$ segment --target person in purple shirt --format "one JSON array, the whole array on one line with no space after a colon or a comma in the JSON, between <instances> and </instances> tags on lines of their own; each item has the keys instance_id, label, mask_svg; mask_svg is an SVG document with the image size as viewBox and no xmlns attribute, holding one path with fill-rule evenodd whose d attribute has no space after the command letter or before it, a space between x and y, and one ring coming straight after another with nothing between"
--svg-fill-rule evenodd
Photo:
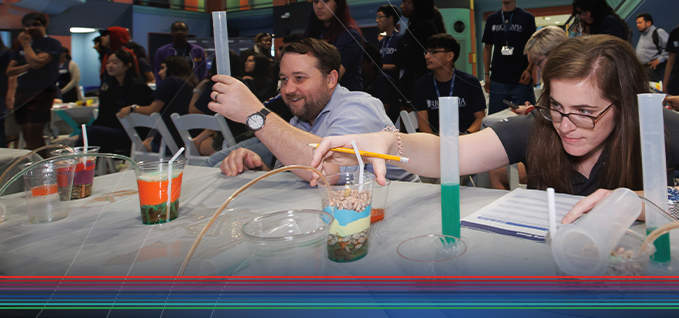
<instances>
[{"instance_id":1,"label":"person in purple shirt","mask_svg":"<svg viewBox=\"0 0 679 318\"><path fill-rule=\"evenodd\" d=\"M188 61L193 70L194 74L199 81L206 77L208 72L206 65L206 56L204 51L200 46L193 44L187 42L188 30L188 25L184 22L178 21L171 24L171 34L173 38L173 42L163 46L158 49L155 54L154 64L156 84L159 84L162 80L158 74L160 70L162 62L167 56L180 56Z\"/></svg>"}]
</instances>

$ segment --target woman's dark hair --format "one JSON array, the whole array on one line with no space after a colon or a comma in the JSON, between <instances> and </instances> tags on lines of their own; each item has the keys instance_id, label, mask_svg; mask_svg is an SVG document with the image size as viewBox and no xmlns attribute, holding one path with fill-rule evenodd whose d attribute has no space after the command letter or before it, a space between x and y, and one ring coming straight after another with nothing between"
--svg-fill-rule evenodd
<instances>
[{"instance_id":1,"label":"woman's dark hair","mask_svg":"<svg viewBox=\"0 0 679 318\"><path fill-rule=\"evenodd\" d=\"M261 87L267 80L272 78L271 66L271 62L267 57L260 53L249 54L248 57L253 56L255 64L254 69L251 74L254 80L255 87Z\"/></svg>"},{"instance_id":2,"label":"woman's dark hair","mask_svg":"<svg viewBox=\"0 0 679 318\"><path fill-rule=\"evenodd\" d=\"M362 43L363 35L356 21L351 16L346 0L333 0L336 4L336 8L333 19L330 20L329 26L323 35L323 39L329 43L334 44L336 37L347 30L344 28L356 30L362 39L356 39ZM318 18L313 10L311 10L309 21L303 36L317 39L321 38L321 32L324 27L323 21Z\"/></svg>"},{"instance_id":3,"label":"woman's dark hair","mask_svg":"<svg viewBox=\"0 0 679 318\"><path fill-rule=\"evenodd\" d=\"M122 48L108 55L109 59L111 55L115 55L122 63L126 65L130 65L125 75L123 82L126 85L130 85L135 82L143 82L139 74L135 63L135 59L134 55L125 49ZM112 82L117 83L117 80Z\"/></svg>"},{"instance_id":4,"label":"woman's dark hair","mask_svg":"<svg viewBox=\"0 0 679 318\"><path fill-rule=\"evenodd\" d=\"M171 76L179 78L185 81L192 87L196 87L198 83L197 78L193 74L193 70L189 63L183 57L174 55L173 56L169 56L163 59L162 63L166 65L166 69L165 74L167 78Z\"/></svg>"},{"instance_id":5,"label":"woman's dark hair","mask_svg":"<svg viewBox=\"0 0 679 318\"><path fill-rule=\"evenodd\" d=\"M61 51L62 55L64 53L66 53L66 58L67 60L71 60L72 59L70 55L69 49L65 47L62 47Z\"/></svg>"},{"instance_id":6,"label":"woman's dark hair","mask_svg":"<svg viewBox=\"0 0 679 318\"><path fill-rule=\"evenodd\" d=\"M551 82L555 80L585 81L600 91L602 98L612 103L612 113L604 116L613 116L614 128L605 141L604 151L601 155L606 156L603 171L598 181L598 188L613 189L624 187L634 190L643 189L641 162L641 153L637 93L648 93L649 87L647 76L631 45L617 37L609 35L595 35L568 39L551 52L543 73L544 90L539 102L549 106L551 98ZM557 192L574 194L573 173L579 158L569 155L564 149L560 136L551 122L537 114L534 122L527 152L527 169L530 188L545 189L552 186Z\"/></svg>"},{"instance_id":7,"label":"woman's dark hair","mask_svg":"<svg viewBox=\"0 0 679 318\"><path fill-rule=\"evenodd\" d=\"M412 0L413 7L413 11L410 15L409 20L409 24L412 25L415 21L422 20L430 20L434 21L436 18L436 9L434 4L434 0ZM441 29L437 31L442 32ZM439 27L437 24L437 28ZM442 18L441 23L442 25Z\"/></svg>"},{"instance_id":8,"label":"woman's dark hair","mask_svg":"<svg viewBox=\"0 0 679 318\"><path fill-rule=\"evenodd\" d=\"M447 33L447 31L445 25L443 21L443 18L441 13L437 7L434 7L434 17L432 21L433 21L436 27L439 34L443 33Z\"/></svg>"},{"instance_id":9,"label":"woman's dark hair","mask_svg":"<svg viewBox=\"0 0 679 318\"><path fill-rule=\"evenodd\" d=\"M135 55L136 55L137 59L141 59L141 58L149 60L148 59L145 49L142 46L135 42L129 42L125 45L128 49L132 50Z\"/></svg>"},{"instance_id":10,"label":"woman's dark hair","mask_svg":"<svg viewBox=\"0 0 679 318\"><path fill-rule=\"evenodd\" d=\"M574 0L573 5L573 14L578 14L582 11L587 11L591 13L594 23L600 23L606 16L611 15L615 16L620 23L622 24L625 36L629 39L629 33L630 31L628 26L607 2L606 0ZM587 32L592 25L588 25L583 21L582 22L586 27Z\"/></svg>"}]
</instances>

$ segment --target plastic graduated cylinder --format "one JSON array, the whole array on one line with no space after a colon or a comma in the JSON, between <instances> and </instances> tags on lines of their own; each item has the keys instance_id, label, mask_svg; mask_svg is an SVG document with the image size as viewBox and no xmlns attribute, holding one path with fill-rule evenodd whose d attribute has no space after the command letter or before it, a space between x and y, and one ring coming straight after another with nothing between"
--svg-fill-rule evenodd
<instances>
[{"instance_id":1,"label":"plastic graduated cylinder","mask_svg":"<svg viewBox=\"0 0 679 318\"><path fill-rule=\"evenodd\" d=\"M459 185L459 112L458 105L459 97L439 97L440 142L441 200L442 234L460 238L461 231L460 218Z\"/></svg>"}]
</instances>

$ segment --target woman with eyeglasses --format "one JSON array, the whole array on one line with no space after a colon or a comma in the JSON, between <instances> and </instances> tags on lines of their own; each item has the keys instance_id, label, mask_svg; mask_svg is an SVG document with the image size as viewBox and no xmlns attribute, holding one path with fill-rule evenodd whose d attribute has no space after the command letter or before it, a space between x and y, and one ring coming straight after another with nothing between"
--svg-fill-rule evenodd
<instances>
[{"instance_id":1,"label":"woman with eyeglasses","mask_svg":"<svg viewBox=\"0 0 679 318\"><path fill-rule=\"evenodd\" d=\"M528 174L528 188L545 190L549 186L562 193L590 196L577 204L561 222L570 223L605 197L610 190L623 187L638 191L643 189L637 95L649 91L647 76L631 45L615 36L601 35L568 39L551 52L543 74L545 85L536 116L518 116L498 123L477 133L459 137L460 175L474 174L519 162L525 163ZM324 138L314 154L312 165L319 167L322 159L344 166L355 165L356 158L328 151L336 147L350 147L353 139L361 150L390 154L399 154L399 142L395 133L381 132L364 135L350 135ZM429 134L401 134L403 156L410 158L409 163L392 163L418 175L436 178L440 176L439 137ZM679 167L679 114L665 109L667 168L673 170ZM379 159L364 158L373 164L378 183L384 184L385 162Z\"/></svg>"},{"instance_id":2,"label":"woman with eyeglasses","mask_svg":"<svg viewBox=\"0 0 679 318\"><path fill-rule=\"evenodd\" d=\"M351 91L362 91L361 67L363 56L363 50L362 46L364 42L363 35L356 22L351 16L346 0L313 0L313 11L309 19L308 25L304 33L304 37L309 37L324 40L337 48L341 55L340 80L340 85Z\"/></svg>"},{"instance_id":3,"label":"woman with eyeglasses","mask_svg":"<svg viewBox=\"0 0 679 318\"><path fill-rule=\"evenodd\" d=\"M568 39L564 30L555 26L549 26L539 30L533 34L524 47L524 53L537 70L542 73L547 62L549 53L556 47ZM489 172L490 187L496 189L502 189L509 190L510 186L506 167L503 167ZM527 101L524 105L519 105L518 109L510 108L510 110L518 115L529 115L537 109ZM523 184L527 184L527 176L525 167L521 162L516 166L518 167L519 183Z\"/></svg>"}]
</instances>

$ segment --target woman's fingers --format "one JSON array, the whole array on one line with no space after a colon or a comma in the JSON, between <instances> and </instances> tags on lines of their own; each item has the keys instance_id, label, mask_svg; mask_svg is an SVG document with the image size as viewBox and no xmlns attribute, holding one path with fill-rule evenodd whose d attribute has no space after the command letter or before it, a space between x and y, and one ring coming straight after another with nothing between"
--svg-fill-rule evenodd
<instances>
[{"instance_id":1,"label":"woman's fingers","mask_svg":"<svg viewBox=\"0 0 679 318\"><path fill-rule=\"evenodd\" d=\"M567 213L564 217L561 222L563 224L568 224L573 222L583 214L590 211L594 207L600 202L606 198L612 191L604 189L599 189L592 194L581 200Z\"/></svg>"}]
</instances>

